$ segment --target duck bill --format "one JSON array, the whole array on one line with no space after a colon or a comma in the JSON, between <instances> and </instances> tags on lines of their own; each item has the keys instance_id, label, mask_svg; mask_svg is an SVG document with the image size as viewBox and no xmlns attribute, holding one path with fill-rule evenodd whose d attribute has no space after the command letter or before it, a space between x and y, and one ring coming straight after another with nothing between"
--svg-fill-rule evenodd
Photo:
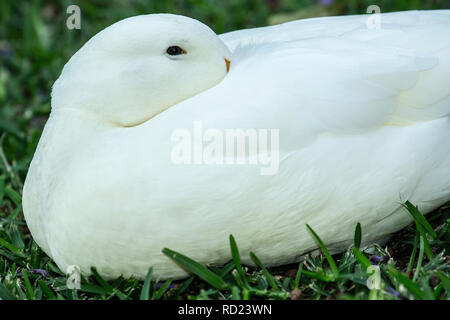
<instances>
[{"instance_id":1,"label":"duck bill","mask_svg":"<svg viewBox=\"0 0 450 320\"><path fill-rule=\"evenodd\" d=\"M226 69L228 73L230 69L230 66L231 62L227 59L224 59L226 64Z\"/></svg>"}]
</instances>

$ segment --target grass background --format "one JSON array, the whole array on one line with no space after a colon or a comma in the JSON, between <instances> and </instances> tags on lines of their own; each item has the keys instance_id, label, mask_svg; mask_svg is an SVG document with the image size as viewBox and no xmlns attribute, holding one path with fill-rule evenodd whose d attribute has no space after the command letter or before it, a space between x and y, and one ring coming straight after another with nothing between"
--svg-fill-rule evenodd
<instances>
[{"instance_id":1,"label":"grass background","mask_svg":"<svg viewBox=\"0 0 450 320\"><path fill-rule=\"evenodd\" d=\"M417 9L437 9L450 8L447 0L420 1L416 0L394 0L388 1L358 0L173 0L63 1L27 1L1 0L0 5L0 279L0 299L108 299L153 298L172 299L241 298L308 299L449 299L449 210L445 207L427 217L434 234L419 221L401 232L384 248L376 247L372 256L352 250L333 258L326 256L326 250L316 257L309 256L303 264L267 270L263 268L242 269L234 249L234 260L224 267L204 270L184 282L153 283L121 278L112 283L105 282L97 275L83 281L82 290L70 290L65 286L66 277L45 254L41 252L30 236L23 219L21 209L21 191L29 163L50 110L50 89L67 60L94 34L118 20L134 15L161 12L168 12L187 15L208 24L217 34L238 29L256 27L307 17L364 13L369 5L378 4L383 12ZM383 276L383 290L370 290L365 286L367 262L380 265ZM82 13L81 30L68 30L65 23L67 18L66 9L71 4L79 5ZM211 276L217 281L211 283Z\"/></svg>"}]
</instances>

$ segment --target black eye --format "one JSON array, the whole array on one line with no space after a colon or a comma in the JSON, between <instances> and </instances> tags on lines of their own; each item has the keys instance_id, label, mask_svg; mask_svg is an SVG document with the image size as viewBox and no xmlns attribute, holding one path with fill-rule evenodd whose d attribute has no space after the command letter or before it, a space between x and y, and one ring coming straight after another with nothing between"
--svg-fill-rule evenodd
<instances>
[{"instance_id":1,"label":"black eye","mask_svg":"<svg viewBox=\"0 0 450 320\"><path fill-rule=\"evenodd\" d=\"M187 52L178 46L169 46L166 51L167 53L168 54L172 56L184 54Z\"/></svg>"}]
</instances>

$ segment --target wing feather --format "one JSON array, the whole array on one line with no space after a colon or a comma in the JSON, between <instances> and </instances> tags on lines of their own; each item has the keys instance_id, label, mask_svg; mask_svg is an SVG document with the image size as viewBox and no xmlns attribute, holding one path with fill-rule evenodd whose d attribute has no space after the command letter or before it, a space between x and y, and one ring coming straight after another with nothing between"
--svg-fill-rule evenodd
<instances>
[{"instance_id":1,"label":"wing feather","mask_svg":"<svg viewBox=\"0 0 450 320\"><path fill-rule=\"evenodd\" d=\"M381 15L381 30L369 30L366 25L367 16L335 17L302 20L270 27L238 31L220 36L233 51L232 71L222 87L244 88L233 103L257 112L261 116L254 120L263 125L259 119L270 119L270 123L282 125L286 118L297 121L299 127L317 132L366 130L386 125L406 125L448 116L450 109L450 14L450 10L428 12L406 12ZM273 104L272 108L267 108L267 100Z\"/></svg>"}]
</instances>

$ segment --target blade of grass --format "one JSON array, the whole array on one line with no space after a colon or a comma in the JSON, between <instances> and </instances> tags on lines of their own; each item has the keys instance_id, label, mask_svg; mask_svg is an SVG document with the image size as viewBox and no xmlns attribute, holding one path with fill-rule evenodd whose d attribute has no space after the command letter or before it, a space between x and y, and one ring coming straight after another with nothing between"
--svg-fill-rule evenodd
<instances>
[{"instance_id":1,"label":"blade of grass","mask_svg":"<svg viewBox=\"0 0 450 320\"><path fill-rule=\"evenodd\" d=\"M421 282L423 288L424 296L424 300L435 300L435 297L433 291L429 285L428 280L430 279L426 278L423 278Z\"/></svg>"},{"instance_id":2,"label":"blade of grass","mask_svg":"<svg viewBox=\"0 0 450 320\"><path fill-rule=\"evenodd\" d=\"M439 285L437 285L433 292L434 297L435 301L437 299L439 299L439 297L442 292L442 291L444 288L441 282Z\"/></svg>"},{"instance_id":3,"label":"blade of grass","mask_svg":"<svg viewBox=\"0 0 450 320\"><path fill-rule=\"evenodd\" d=\"M21 257L22 258L26 258L27 256L21 252L21 250L12 244L1 238L0 239L0 247L2 247L2 246L6 248L15 254Z\"/></svg>"},{"instance_id":4,"label":"blade of grass","mask_svg":"<svg viewBox=\"0 0 450 320\"><path fill-rule=\"evenodd\" d=\"M19 207L21 206L21 195L12 188L9 186L8 185L5 189L5 193L14 203L16 205Z\"/></svg>"},{"instance_id":5,"label":"blade of grass","mask_svg":"<svg viewBox=\"0 0 450 320\"><path fill-rule=\"evenodd\" d=\"M417 263L415 272L413 278L413 282L416 282L417 280L421 269L422 263L424 256L424 237L422 236L420 236L419 255Z\"/></svg>"},{"instance_id":6,"label":"blade of grass","mask_svg":"<svg viewBox=\"0 0 450 320\"><path fill-rule=\"evenodd\" d=\"M353 249L353 253L358 263L360 264L364 271L366 271L368 267L369 267L372 265L370 261L358 248L354 247Z\"/></svg>"},{"instance_id":7,"label":"blade of grass","mask_svg":"<svg viewBox=\"0 0 450 320\"><path fill-rule=\"evenodd\" d=\"M175 297L176 300L189 286L192 282L194 280L195 276L191 276L183 283L177 291Z\"/></svg>"},{"instance_id":8,"label":"blade of grass","mask_svg":"<svg viewBox=\"0 0 450 320\"><path fill-rule=\"evenodd\" d=\"M79 291L80 291L97 294L103 296L109 294L109 292L105 290L105 289L101 287L96 285L86 284L81 284Z\"/></svg>"},{"instance_id":9,"label":"blade of grass","mask_svg":"<svg viewBox=\"0 0 450 320\"><path fill-rule=\"evenodd\" d=\"M441 283L441 284L448 294L450 294L450 278L442 273L441 271L438 271L434 274L440 279Z\"/></svg>"},{"instance_id":10,"label":"blade of grass","mask_svg":"<svg viewBox=\"0 0 450 320\"><path fill-rule=\"evenodd\" d=\"M56 299L56 297L54 293L53 292L42 279L39 279L38 282L38 284L42 291L46 298L47 297L49 299Z\"/></svg>"},{"instance_id":11,"label":"blade of grass","mask_svg":"<svg viewBox=\"0 0 450 320\"><path fill-rule=\"evenodd\" d=\"M240 288L245 288L245 285L243 281L239 275L239 274L236 269L234 269L231 274L235 282L239 287Z\"/></svg>"},{"instance_id":12,"label":"blade of grass","mask_svg":"<svg viewBox=\"0 0 450 320\"><path fill-rule=\"evenodd\" d=\"M306 225L307 227L314 237L317 242L318 242L320 247L328 262L332 271L334 277L336 280L339 276L339 271L334 260L323 242L320 238L311 227L307 224Z\"/></svg>"},{"instance_id":13,"label":"blade of grass","mask_svg":"<svg viewBox=\"0 0 450 320\"><path fill-rule=\"evenodd\" d=\"M97 282L109 293L112 293L113 289L100 275L96 269L97 268L92 267L91 270L92 273Z\"/></svg>"},{"instance_id":14,"label":"blade of grass","mask_svg":"<svg viewBox=\"0 0 450 320\"><path fill-rule=\"evenodd\" d=\"M151 281L153 269L154 268L150 267L147 273L140 295L140 300L149 300L151 285Z\"/></svg>"},{"instance_id":15,"label":"blade of grass","mask_svg":"<svg viewBox=\"0 0 450 320\"><path fill-rule=\"evenodd\" d=\"M423 215L418 209L418 207L413 205L410 201L406 201L404 205L404 206L408 211L416 222L423 226L428 233L434 238L432 239L437 239L437 235L432 227L428 222L426 218Z\"/></svg>"},{"instance_id":16,"label":"blade of grass","mask_svg":"<svg viewBox=\"0 0 450 320\"><path fill-rule=\"evenodd\" d=\"M0 204L3 203L3 200L5 192L5 178L4 176L0 176Z\"/></svg>"},{"instance_id":17,"label":"blade of grass","mask_svg":"<svg viewBox=\"0 0 450 320\"><path fill-rule=\"evenodd\" d=\"M267 279L267 280L273 289L278 291L280 290L273 276L272 276L261 262L257 256L252 252L250 252L250 256L253 261L254 261L256 265L262 269L263 273Z\"/></svg>"},{"instance_id":18,"label":"blade of grass","mask_svg":"<svg viewBox=\"0 0 450 320\"><path fill-rule=\"evenodd\" d=\"M23 277L26 290L26 297L31 300L35 300L35 297L33 288L29 279L27 270L23 269L22 272L22 277Z\"/></svg>"},{"instance_id":19,"label":"blade of grass","mask_svg":"<svg viewBox=\"0 0 450 320\"><path fill-rule=\"evenodd\" d=\"M252 289L245 289L245 287L242 291L242 300L249 300L250 298L250 290Z\"/></svg>"},{"instance_id":20,"label":"blade of grass","mask_svg":"<svg viewBox=\"0 0 450 320\"><path fill-rule=\"evenodd\" d=\"M152 297L152 300L158 300L162 297L169 287L173 280L174 279L170 278L166 280L158 290L158 291L155 292Z\"/></svg>"},{"instance_id":21,"label":"blade of grass","mask_svg":"<svg viewBox=\"0 0 450 320\"><path fill-rule=\"evenodd\" d=\"M426 233L421 225L416 221L416 227L420 235L423 239L424 245L424 250L425 254L430 261L432 260L434 256L430 245L426 237Z\"/></svg>"},{"instance_id":22,"label":"blade of grass","mask_svg":"<svg viewBox=\"0 0 450 320\"><path fill-rule=\"evenodd\" d=\"M355 227L354 244L355 248L359 249L361 244L362 235L361 226L361 225L358 221L356 228Z\"/></svg>"},{"instance_id":23,"label":"blade of grass","mask_svg":"<svg viewBox=\"0 0 450 320\"><path fill-rule=\"evenodd\" d=\"M176 262L188 271L194 274L214 287L221 290L225 290L229 289L229 286L224 280L204 266L193 260L179 253L174 251L167 248L164 248L162 251L163 253Z\"/></svg>"},{"instance_id":24,"label":"blade of grass","mask_svg":"<svg viewBox=\"0 0 450 320\"><path fill-rule=\"evenodd\" d=\"M116 288L113 288L112 294L112 298L113 296L117 296L120 300L129 300L128 296Z\"/></svg>"},{"instance_id":25,"label":"blade of grass","mask_svg":"<svg viewBox=\"0 0 450 320\"><path fill-rule=\"evenodd\" d=\"M23 291L21 287L18 282L14 282L14 286L16 291L19 296L19 300L25 300L27 299L27 295Z\"/></svg>"},{"instance_id":26,"label":"blade of grass","mask_svg":"<svg viewBox=\"0 0 450 320\"><path fill-rule=\"evenodd\" d=\"M408 272L412 270L414 263L419 243L419 232L416 227L414 240L414 244L413 248L408 265L406 271Z\"/></svg>"},{"instance_id":27,"label":"blade of grass","mask_svg":"<svg viewBox=\"0 0 450 320\"><path fill-rule=\"evenodd\" d=\"M390 266L389 264L388 269L398 282L399 282L410 292L416 297L419 299L423 300L424 298L424 293L423 293L418 285L409 279L409 277L404 274L391 265Z\"/></svg>"},{"instance_id":28,"label":"blade of grass","mask_svg":"<svg viewBox=\"0 0 450 320\"><path fill-rule=\"evenodd\" d=\"M8 289L3 283L0 283L0 298L3 300L17 300L17 299Z\"/></svg>"},{"instance_id":29,"label":"blade of grass","mask_svg":"<svg viewBox=\"0 0 450 320\"><path fill-rule=\"evenodd\" d=\"M234 286L233 286L231 290L232 295L231 298L233 300L241 300L240 291L238 287Z\"/></svg>"},{"instance_id":30,"label":"blade of grass","mask_svg":"<svg viewBox=\"0 0 450 320\"><path fill-rule=\"evenodd\" d=\"M220 272L216 273L222 278L224 278L229 272L235 268L235 266L234 262L230 262L222 268Z\"/></svg>"},{"instance_id":31,"label":"blade of grass","mask_svg":"<svg viewBox=\"0 0 450 320\"><path fill-rule=\"evenodd\" d=\"M2 162L6 170L6 173L10 176L12 185L18 189L22 189L23 185L21 180L16 174L10 165L4 152L3 145L4 140L6 136L6 132L1 135L0 140L0 159ZM17 201L19 202L14 202L18 205L20 205L21 201Z\"/></svg>"},{"instance_id":32,"label":"blade of grass","mask_svg":"<svg viewBox=\"0 0 450 320\"><path fill-rule=\"evenodd\" d=\"M325 275L317 272L308 271L306 270L302 270L302 274L306 275L306 276L310 277L327 282L329 282L333 279L331 279Z\"/></svg>"},{"instance_id":33,"label":"blade of grass","mask_svg":"<svg viewBox=\"0 0 450 320\"><path fill-rule=\"evenodd\" d=\"M299 265L296 276L294 282L293 288L292 288L293 290L298 288L300 283L302 271L303 269L303 263L299 263Z\"/></svg>"},{"instance_id":34,"label":"blade of grass","mask_svg":"<svg viewBox=\"0 0 450 320\"><path fill-rule=\"evenodd\" d=\"M235 240L232 234L231 236L231 233L229 237L231 252L234 264L237 270L238 274L241 279L243 283L243 286L247 288L249 287L244 271L242 267L239 251Z\"/></svg>"}]
</instances>

